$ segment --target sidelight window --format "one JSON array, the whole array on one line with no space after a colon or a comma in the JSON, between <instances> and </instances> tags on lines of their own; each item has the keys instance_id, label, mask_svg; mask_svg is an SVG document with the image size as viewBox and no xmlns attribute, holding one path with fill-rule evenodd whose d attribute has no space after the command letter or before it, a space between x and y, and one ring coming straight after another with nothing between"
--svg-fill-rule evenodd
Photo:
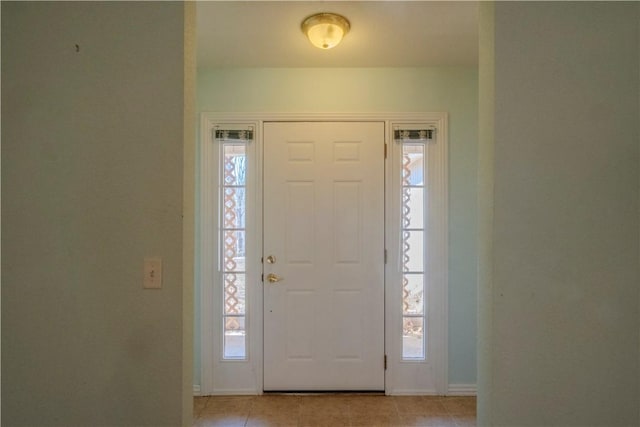
<instances>
[{"instance_id":1,"label":"sidelight window","mask_svg":"<svg viewBox=\"0 0 640 427\"><path fill-rule=\"evenodd\" d=\"M222 351L223 359L242 360L247 359L247 329L246 325L247 303L246 293L247 259L247 144L253 137L253 130L216 130L216 138L220 143L220 192L219 239L220 269L223 284L221 299L223 306L223 335Z\"/></svg>"},{"instance_id":2,"label":"sidelight window","mask_svg":"<svg viewBox=\"0 0 640 427\"><path fill-rule=\"evenodd\" d=\"M396 130L394 136L396 141L401 143L401 175L400 258L402 305L402 360L424 360L426 352L427 317L425 300L427 286L426 263L428 231L427 226L427 195L428 187L426 181L426 144L432 139L433 130Z\"/></svg>"}]
</instances>

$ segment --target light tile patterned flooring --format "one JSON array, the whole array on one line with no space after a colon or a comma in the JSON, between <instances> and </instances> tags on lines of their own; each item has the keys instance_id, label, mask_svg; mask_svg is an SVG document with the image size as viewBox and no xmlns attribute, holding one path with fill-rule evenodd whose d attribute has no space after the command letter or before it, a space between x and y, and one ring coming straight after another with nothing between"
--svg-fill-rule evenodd
<instances>
[{"instance_id":1,"label":"light tile patterned flooring","mask_svg":"<svg viewBox=\"0 0 640 427\"><path fill-rule=\"evenodd\" d=\"M391 396L344 394L329 394L327 395L273 395L251 396L215 396L194 398L194 427L224 426L229 427L288 426L303 427L321 426L330 427L361 426L399 426L464 427L476 425L476 397Z\"/></svg>"}]
</instances>

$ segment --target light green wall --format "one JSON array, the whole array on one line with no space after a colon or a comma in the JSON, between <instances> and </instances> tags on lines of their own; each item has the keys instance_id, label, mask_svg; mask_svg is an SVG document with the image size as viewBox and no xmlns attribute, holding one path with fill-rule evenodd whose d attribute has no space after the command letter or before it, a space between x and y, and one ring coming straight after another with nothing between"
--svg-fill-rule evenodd
<instances>
[{"instance_id":1,"label":"light green wall","mask_svg":"<svg viewBox=\"0 0 640 427\"><path fill-rule=\"evenodd\" d=\"M179 2L2 2L2 409L3 426L176 426L182 423L183 331L182 282L183 64L183 5ZM142 290L142 262L147 255L163 257L163 289L154 291Z\"/></svg>"},{"instance_id":2,"label":"light green wall","mask_svg":"<svg viewBox=\"0 0 640 427\"><path fill-rule=\"evenodd\" d=\"M200 112L419 112L442 111L449 113L450 134L449 149L449 378L451 384L476 384L476 223L477 117L477 68L361 68L357 69L307 68L291 69L219 69L210 71L200 70L198 74L198 107ZM200 365L198 343L196 343L196 374ZM197 338L200 325L195 325Z\"/></svg>"},{"instance_id":3,"label":"light green wall","mask_svg":"<svg viewBox=\"0 0 640 427\"><path fill-rule=\"evenodd\" d=\"M487 176L493 176L494 188L482 187L480 198L489 197L495 203L482 206L481 219L493 214L493 227L482 246L493 251L483 268L490 271L480 293L481 305L491 308L487 316L482 316L479 341L485 343L481 352L480 425L527 426L639 426L639 305L640 207L638 187L640 177L639 66L640 3L634 2L496 2L493 10L482 4L481 40L495 34L491 64L481 60L481 95L482 127L494 125L482 134L480 159L493 157Z\"/></svg>"}]
</instances>

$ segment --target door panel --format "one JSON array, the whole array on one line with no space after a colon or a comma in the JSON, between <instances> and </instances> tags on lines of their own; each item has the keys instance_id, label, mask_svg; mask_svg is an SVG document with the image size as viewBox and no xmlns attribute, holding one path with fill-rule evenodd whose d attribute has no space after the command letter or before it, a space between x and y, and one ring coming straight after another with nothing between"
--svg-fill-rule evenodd
<instances>
[{"instance_id":1,"label":"door panel","mask_svg":"<svg viewBox=\"0 0 640 427\"><path fill-rule=\"evenodd\" d=\"M264 123L264 390L384 390L384 124L380 122L300 123ZM267 279L271 273L281 280L272 283ZM268 256L273 256L273 264L266 261Z\"/></svg>"}]
</instances>

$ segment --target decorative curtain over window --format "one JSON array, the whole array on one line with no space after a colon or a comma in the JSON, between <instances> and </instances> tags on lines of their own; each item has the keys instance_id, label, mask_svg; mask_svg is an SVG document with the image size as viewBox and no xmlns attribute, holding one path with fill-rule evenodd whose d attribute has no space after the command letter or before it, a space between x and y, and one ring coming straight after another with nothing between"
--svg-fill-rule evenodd
<instances>
[{"instance_id":1,"label":"decorative curtain over window","mask_svg":"<svg viewBox=\"0 0 640 427\"><path fill-rule=\"evenodd\" d=\"M435 133L435 128L427 128L423 129L394 129L394 139L399 142L410 141L421 141L428 142L433 140Z\"/></svg>"},{"instance_id":2,"label":"decorative curtain over window","mask_svg":"<svg viewBox=\"0 0 640 427\"><path fill-rule=\"evenodd\" d=\"M254 137L254 133L253 129L214 129L214 139L220 141L241 141L245 143L248 142L253 141Z\"/></svg>"},{"instance_id":3,"label":"decorative curtain over window","mask_svg":"<svg viewBox=\"0 0 640 427\"><path fill-rule=\"evenodd\" d=\"M426 196L428 189L426 165L426 144L435 140L435 129L431 128L413 129L394 129L394 140L402 146L400 229L400 265L402 277L402 357L406 360L424 360L426 352L426 339L424 334L427 330L426 319L426 281L427 227L427 213Z\"/></svg>"},{"instance_id":4,"label":"decorative curtain over window","mask_svg":"<svg viewBox=\"0 0 640 427\"><path fill-rule=\"evenodd\" d=\"M253 141L254 133L253 128L241 129L225 129L215 128L214 133L214 140L220 144L220 169L222 173L220 180L219 206L221 206L219 227L220 233L220 267L223 283L223 294L221 299L223 303L223 359L247 359L247 339L246 316L247 311L246 290L246 240L247 164L247 144Z\"/></svg>"}]
</instances>

